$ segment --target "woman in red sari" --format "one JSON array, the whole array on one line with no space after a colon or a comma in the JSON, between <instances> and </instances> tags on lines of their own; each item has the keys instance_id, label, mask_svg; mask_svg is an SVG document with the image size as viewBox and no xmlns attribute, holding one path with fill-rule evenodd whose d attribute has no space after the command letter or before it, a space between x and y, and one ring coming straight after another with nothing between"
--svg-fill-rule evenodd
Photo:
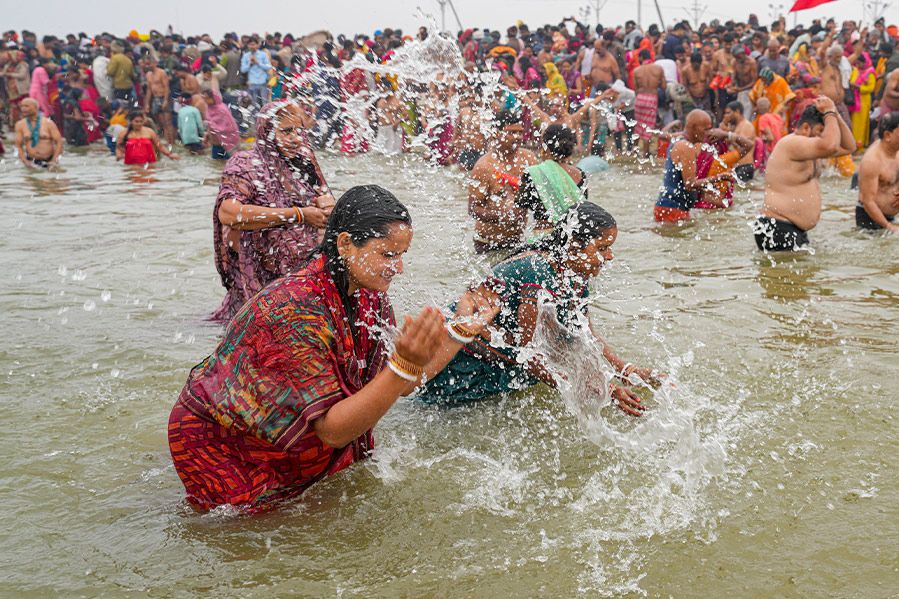
<instances>
[{"instance_id":1,"label":"woman in red sari","mask_svg":"<svg viewBox=\"0 0 899 599\"><path fill-rule=\"evenodd\" d=\"M272 501L297 496L315 482L365 457L373 447L372 428L400 396L409 393L426 377L433 376L487 325L498 310L496 297L483 290L469 292L460 299L456 312L471 324L446 326L437 308L424 308L416 318L407 317L389 352L384 332L395 324L387 293L392 278L403 271L402 258L412 240L411 220L405 207L388 191L373 185L350 188L338 201L329 220L324 241L299 271L274 281L244 305L230 323L218 348L192 371L172 411L168 431L173 463L187 491L187 501L203 511L227 504L255 511L269 507Z\"/></svg>"}]
</instances>

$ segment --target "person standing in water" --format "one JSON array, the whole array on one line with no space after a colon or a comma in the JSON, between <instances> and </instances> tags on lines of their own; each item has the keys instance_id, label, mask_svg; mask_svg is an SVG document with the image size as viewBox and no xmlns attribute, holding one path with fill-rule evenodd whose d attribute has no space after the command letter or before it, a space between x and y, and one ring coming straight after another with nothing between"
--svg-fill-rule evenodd
<instances>
[{"instance_id":1,"label":"person standing in water","mask_svg":"<svg viewBox=\"0 0 899 599\"><path fill-rule=\"evenodd\" d=\"M542 298L548 298L557 323L570 332L585 326L603 346L603 356L613 367L620 378L627 380L633 375L653 386L659 386L663 374L626 363L594 332L587 313L588 284L613 257L611 248L618 235L616 220L596 204L584 201L570 208L547 236L532 244L520 247L508 258L493 268L493 277L488 283L494 289L500 289L502 308L495 319L494 328L500 333L472 335L462 349L434 379L428 382L416 398L427 402L456 404L474 401L542 383L555 387L557 382L540 358L520 359L521 350L532 344L538 323L539 305ZM613 384L610 389L613 400L621 410L632 416L640 416L645 409L639 398L627 388Z\"/></svg>"},{"instance_id":2,"label":"person standing in water","mask_svg":"<svg viewBox=\"0 0 899 599\"><path fill-rule=\"evenodd\" d=\"M893 112L881 118L879 125L879 138L866 151L859 165L859 200L855 210L856 226L862 229L871 230L880 230L885 229L891 232L899 232L899 226L894 224L895 216L899 211L899 159L897 155L899 146L899 112Z\"/></svg>"},{"instance_id":3,"label":"person standing in water","mask_svg":"<svg viewBox=\"0 0 899 599\"><path fill-rule=\"evenodd\" d=\"M817 225L822 211L820 189L818 180L821 172L820 160L855 152L856 145L852 132L837 112L834 102L826 96L819 96L813 105L808 106L800 117L796 129L777 143L768 161L765 182L765 196L763 208L753 228L756 244L761 251L794 251L808 244L807 232Z\"/></svg>"},{"instance_id":4,"label":"person standing in water","mask_svg":"<svg viewBox=\"0 0 899 599\"><path fill-rule=\"evenodd\" d=\"M412 241L413 229L408 211L390 192L372 184L349 189L334 207L322 244L293 273L268 285L235 315L214 353L192 369L168 419L168 442L175 470L184 484L189 504L203 512L226 504L253 512L274 508L275 502L298 496L314 483L367 457L374 447L373 428L401 396L408 394L452 360L469 337L479 335L499 310L496 297L485 290L468 291L457 303L456 322L448 326L438 308L426 307L415 317L407 316L392 344L382 332L396 325L387 293L394 277L403 273L403 258ZM284 148L291 140L281 137Z\"/></svg>"},{"instance_id":5,"label":"person standing in water","mask_svg":"<svg viewBox=\"0 0 899 599\"><path fill-rule=\"evenodd\" d=\"M116 160L124 160L124 164L129 165L135 164L142 165L157 162L159 152L173 160L179 160L178 155L165 148L160 141L156 132L146 125L146 117L142 111L132 111L129 115L129 123L126 129L120 134L116 144Z\"/></svg>"},{"instance_id":6,"label":"person standing in water","mask_svg":"<svg viewBox=\"0 0 899 599\"><path fill-rule=\"evenodd\" d=\"M518 114L509 110L501 110L495 117L497 132L488 152L478 160L471 172L468 193L468 211L475 221L474 249L479 254L501 249L510 249L520 244L526 221L526 213L515 206L515 197L520 186L521 178L526 168L538 162L534 153L521 147L523 129Z\"/></svg>"},{"instance_id":7,"label":"person standing in water","mask_svg":"<svg viewBox=\"0 0 899 599\"><path fill-rule=\"evenodd\" d=\"M713 129L710 115L702 109L695 109L686 116L684 136L673 143L669 147L664 170L662 188L654 208L654 219L658 222L681 222L690 219L690 211L699 199L703 189L719 181L730 179L734 176L728 171L700 179L697 174L697 160L702 150L703 143L711 143L719 140L738 141L735 135L719 129ZM720 207L726 207L725 202L720 198L709 196L708 201Z\"/></svg>"},{"instance_id":8,"label":"person standing in water","mask_svg":"<svg viewBox=\"0 0 899 599\"><path fill-rule=\"evenodd\" d=\"M26 98L19 103L23 117L15 125L15 140L18 156L23 165L29 168L56 166L63 149L62 137L56 124L40 112L38 101L32 98Z\"/></svg>"},{"instance_id":9,"label":"person standing in water","mask_svg":"<svg viewBox=\"0 0 899 599\"><path fill-rule=\"evenodd\" d=\"M727 128L737 136L744 138L751 144L749 151L742 152L733 170L735 175L740 181L745 182L752 180L755 174L754 161L754 150L756 137L755 126L744 116L743 106L738 100L730 103L725 107L723 121Z\"/></svg>"},{"instance_id":10,"label":"person standing in water","mask_svg":"<svg viewBox=\"0 0 899 599\"><path fill-rule=\"evenodd\" d=\"M267 104L257 117L255 145L252 150L235 153L226 163L213 212L213 233L215 264L226 292L223 302L210 319L218 321L228 321L243 304L276 278L294 272L303 264L308 253L318 244L321 231L325 229L334 199L328 192L306 133L310 124L308 115L297 105L287 100Z\"/></svg>"}]
</instances>

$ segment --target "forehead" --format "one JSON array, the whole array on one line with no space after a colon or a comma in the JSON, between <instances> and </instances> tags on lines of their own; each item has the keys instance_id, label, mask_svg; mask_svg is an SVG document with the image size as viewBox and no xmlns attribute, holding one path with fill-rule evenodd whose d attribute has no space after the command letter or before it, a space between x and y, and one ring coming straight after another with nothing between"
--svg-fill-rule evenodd
<instances>
[{"instance_id":1,"label":"forehead","mask_svg":"<svg viewBox=\"0 0 899 599\"><path fill-rule=\"evenodd\" d=\"M384 237L373 238L368 242L372 249L379 251L405 252L409 247L413 236L413 230L411 226L405 223L398 222L388 226L388 234Z\"/></svg>"},{"instance_id":2,"label":"forehead","mask_svg":"<svg viewBox=\"0 0 899 599\"><path fill-rule=\"evenodd\" d=\"M294 110L284 110L276 114L273 120L274 126L283 128L290 127L297 127L303 125L303 121L298 108Z\"/></svg>"}]
</instances>

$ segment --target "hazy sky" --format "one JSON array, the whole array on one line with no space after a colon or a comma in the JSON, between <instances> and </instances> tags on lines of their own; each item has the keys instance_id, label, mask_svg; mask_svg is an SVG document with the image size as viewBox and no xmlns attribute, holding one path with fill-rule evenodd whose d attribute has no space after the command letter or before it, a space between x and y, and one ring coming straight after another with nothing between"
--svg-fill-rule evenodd
<instances>
[{"instance_id":1,"label":"hazy sky","mask_svg":"<svg viewBox=\"0 0 899 599\"><path fill-rule=\"evenodd\" d=\"M319 29L329 29L333 34L367 32L389 26L411 30L423 22L419 9L436 17L439 25L440 12L437 0L151 0L144 2L129 0L92 0L83 3L70 0L34 0L27 2L0 0L3 4L2 28L31 29L41 35L84 31L90 34L106 30L120 35L135 27L141 33L153 28L163 31L169 23L178 31L188 34L206 32L217 37L227 31L264 33L277 31L303 34ZM463 27L504 28L520 18L533 27L548 22L557 22L565 15L580 16L582 8L595 3L589 0L454 0ZM701 20L736 18L744 19L751 12L756 13L762 22L770 21L770 4L792 5L793 0L742 0L738 2L719 2L715 0L698 0L699 7L708 6ZM861 0L838 0L818 8L798 13L800 21L808 23L815 17L863 18L863 7L872 2ZM600 13L603 24L619 24L630 18L637 19L637 0L607 0ZM658 0L666 23L686 18L694 0ZM653 2L643 0L642 20L644 27L658 20ZM899 1L885 11L888 22L899 22ZM447 28L457 29L451 12L447 6Z\"/></svg>"}]
</instances>

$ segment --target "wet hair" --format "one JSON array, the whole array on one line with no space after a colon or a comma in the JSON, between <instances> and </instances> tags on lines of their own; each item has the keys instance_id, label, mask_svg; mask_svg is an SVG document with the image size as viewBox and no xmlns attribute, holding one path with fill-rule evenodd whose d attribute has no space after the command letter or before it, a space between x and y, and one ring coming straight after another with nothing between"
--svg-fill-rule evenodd
<instances>
[{"instance_id":1,"label":"wet hair","mask_svg":"<svg viewBox=\"0 0 899 599\"><path fill-rule=\"evenodd\" d=\"M734 112L739 112L741 115L743 112L743 105L738 101L734 101L727 103L726 108Z\"/></svg>"},{"instance_id":2,"label":"wet hair","mask_svg":"<svg viewBox=\"0 0 899 599\"><path fill-rule=\"evenodd\" d=\"M703 60L701 53L697 51L698 52L693 52L690 57L690 60L691 64L700 64L704 61Z\"/></svg>"},{"instance_id":3,"label":"wet hair","mask_svg":"<svg viewBox=\"0 0 899 599\"><path fill-rule=\"evenodd\" d=\"M881 138L886 132L893 132L899 125L899 112L891 112L881 118L878 127L878 133Z\"/></svg>"},{"instance_id":4,"label":"wet hair","mask_svg":"<svg viewBox=\"0 0 899 599\"><path fill-rule=\"evenodd\" d=\"M521 121L520 112L508 109L503 109L495 113L494 120L495 125L500 129L506 126L520 123Z\"/></svg>"},{"instance_id":5,"label":"wet hair","mask_svg":"<svg viewBox=\"0 0 899 599\"><path fill-rule=\"evenodd\" d=\"M644 48L644 49L640 50L638 54L638 58L641 60L647 60L651 58L651 54L650 50Z\"/></svg>"},{"instance_id":6,"label":"wet hair","mask_svg":"<svg viewBox=\"0 0 899 599\"><path fill-rule=\"evenodd\" d=\"M565 159L571 156L577 143L577 139L575 134L571 129L559 124L553 124L547 128L542 137L542 145L545 150L557 160Z\"/></svg>"},{"instance_id":7,"label":"wet hair","mask_svg":"<svg viewBox=\"0 0 899 599\"><path fill-rule=\"evenodd\" d=\"M824 118L822 113L813 105L808 105L801 115L796 125L797 129L807 122L811 127L824 124Z\"/></svg>"},{"instance_id":8,"label":"wet hair","mask_svg":"<svg viewBox=\"0 0 899 599\"><path fill-rule=\"evenodd\" d=\"M125 134L123 139L127 140L129 136L133 130L133 123L136 118L142 118L146 119L146 114L141 110L133 110L129 112L127 117L128 123Z\"/></svg>"},{"instance_id":9,"label":"wet hair","mask_svg":"<svg viewBox=\"0 0 899 599\"><path fill-rule=\"evenodd\" d=\"M583 201L570 208L563 214L550 233L536 242L522 246L513 251L512 256L529 251L545 252L558 261L564 260L568 253L570 244L575 243L584 247L594 240L600 238L605 232L618 226L612 215L594 203L587 201Z\"/></svg>"},{"instance_id":10,"label":"wet hair","mask_svg":"<svg viewBox=\"0 0 899 599\"><path fill-rule=\"evenodd\" d=\"M349 295L349 274L344 262L339 254L337 244L338 235L344 232L349 234L355 247L363 247L370 239L387 237L390 226L397 223L412 226L411 217L407 209L392 193L377 185L362 185L351 188L342 195L333 208L326 227L323 240L309 255L309 260L321 254L326 258L327 268L334 282L345 309L351 332L355 339L356 303Z\"/></svg>"}]
</instances>

